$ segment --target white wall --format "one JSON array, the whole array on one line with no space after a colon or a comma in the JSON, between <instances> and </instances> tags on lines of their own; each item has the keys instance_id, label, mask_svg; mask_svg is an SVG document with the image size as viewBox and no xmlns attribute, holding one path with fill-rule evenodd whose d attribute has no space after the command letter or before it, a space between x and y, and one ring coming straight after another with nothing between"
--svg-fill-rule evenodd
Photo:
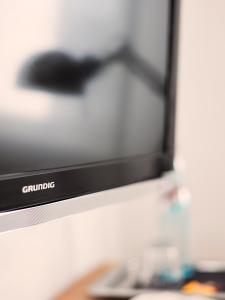
<instances>
[{"instance_id":1,"label":"white wall","mask_svg":"<svg viewBox=\"0 0 225 300\"><path fill-rule=\"evenodd\" d=\"M89 212L72 217L4 234L0 235L0 299L9 300L17 299L45 300L50 299L55 295L60 292L86 271L111 257L116 257L120 248L119 231L117 218L118 218L117 206L112 206Z\"/></svg>"},{"instance_id":2,"label":"white wall","mask_svg":"<svg viewBox=\"0 0 225 300\"><path fill-rule=\"evenodd\" d=\"M225 140L222 133L225 128L225 102L223 102L225 94L224 74L225 66L225 0L183 0L182 17L182 26L181 53L179 77L178 138L177 137L178 151L187 161L187 180L193 192L192 250L195 258L225 258L225 228L224 224L225 210L225 194L223 182L223 173L225 173ZM0 236L0 299L9 300L47 300L72 282L78 276L105 259L136 255L144 244L154 235L154 207L155 199L150 195L131 202L103 208L54 222L5 234Z\"/></svg>"},{"instance_id":3,"label":"white wall","mask_svg":"<svg viewBox=\"0 0 225 300\"><path fill-rule=\"evenodd\" d=\"M181 56L180 60L179 89L178 97L179 101L178 114L178 150L186 160L187 166L187 180L193 192L193 200L192 245L193 255L197 258L218 258L225 259L225 183L224 179L225 169L225 139L224 135L225 131L225 0L183 0L182 16L181 43L180 50Z\"/></svg>"}]
</instances>

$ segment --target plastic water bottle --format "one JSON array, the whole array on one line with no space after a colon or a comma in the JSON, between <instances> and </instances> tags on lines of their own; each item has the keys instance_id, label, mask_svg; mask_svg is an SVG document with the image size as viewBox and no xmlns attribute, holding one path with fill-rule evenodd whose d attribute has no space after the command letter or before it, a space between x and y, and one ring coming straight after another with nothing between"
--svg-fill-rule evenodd
<instances>
[{"instance_id":1,"label":"plastic water bottle","mask_svg":"<svg viewBox=\"0 0 225 300\"><path fill-rule=\"evenodd\" d=\"M190 265L189 242L190 216L190 212L191 196L190 192L188 188L182 185L182 180L178 173L177 185L168 193L163 196L159 201L160 210L159 213L159 241L171 249L169 254L168 261L170 264L166 266L164 270L161 275L165 281L178 282L188 278L190 275L191 269Z\"/></svg>"}]
</instances>

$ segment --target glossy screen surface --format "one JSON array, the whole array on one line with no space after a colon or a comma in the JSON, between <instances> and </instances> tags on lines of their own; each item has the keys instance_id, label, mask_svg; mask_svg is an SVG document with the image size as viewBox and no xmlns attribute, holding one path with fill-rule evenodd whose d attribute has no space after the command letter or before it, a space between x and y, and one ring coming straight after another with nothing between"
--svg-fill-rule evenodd
<instances>
[{"instance_id":1,"label":"glossy screen surface","mask_svg":"<svg viewBox=\"0 0 225 300\"><path fill-rule=\"evenodd\" d=\"M170 0L39 0L0 0L0 69L0 176L31 171L82 165L91 163L162 152L165 134L166 97L168 68Z\"/></svg>"}]
</instances>

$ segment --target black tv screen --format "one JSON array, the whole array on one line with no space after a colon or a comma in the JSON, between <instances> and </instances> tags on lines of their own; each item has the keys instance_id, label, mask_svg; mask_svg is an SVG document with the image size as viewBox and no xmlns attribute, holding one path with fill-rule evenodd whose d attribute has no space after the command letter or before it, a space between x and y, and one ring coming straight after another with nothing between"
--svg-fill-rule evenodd
<instances>
[{"instance_id":1,"label":"black tv screen","mask_svg":"<svg viewBox=\"0 0 225 300\"><path fill-rule=\"evenodd\" d=\"M172 168L173 154L174 110L174 59L176 1L168 0L37 0L8 0L0 3L0 67L1 71L0 84L0 211L6 211L38 205L86 194L157 177L163 172Z\"/></svg>"}]
</instances>

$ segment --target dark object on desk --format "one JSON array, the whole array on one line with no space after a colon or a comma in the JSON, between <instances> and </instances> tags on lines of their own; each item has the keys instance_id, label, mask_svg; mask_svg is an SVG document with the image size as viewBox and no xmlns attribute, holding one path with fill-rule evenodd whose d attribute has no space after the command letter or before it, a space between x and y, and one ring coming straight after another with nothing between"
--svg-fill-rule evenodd
<instances>
[{"instance_id":1,"label":"dark object on desk","mask_svg":"<svg viewBox=\"0 0 225 300\"><path fill-rule=\"evenodd\" d=\"M190 282L209 283L209 281L213 287L214 285L219 292L218 299L221 293L225 292L225 271L213 272L205 272L195 269L192 274L189 280L187 280L178 284L170 285L163 284L160 280L152 282L148 287L142 287L138 282L138 278L134 276L132 278L129 274L125 265L120 265L117 269L111 270L100 279L91 289L92 295L102 298L106 296L117 299L122 297L127 299L143 293L155 291L174 291L180 292L183 286ZM217 296L217 294L212 296Z\"/></svg>"},{"instance_id":2,"label":"dark object on desk","mask_svg":"<svg viewBox=\"0 0 225 300\"><path fill-rule=\"evenodd\" d=\"M192 279L195 280L199 281L201 283L208 283L208 282L212 283L217 287L219 291L225 291L225 271L223 272L204 272L196 271Z\"/></svg>"}]
</instances>

